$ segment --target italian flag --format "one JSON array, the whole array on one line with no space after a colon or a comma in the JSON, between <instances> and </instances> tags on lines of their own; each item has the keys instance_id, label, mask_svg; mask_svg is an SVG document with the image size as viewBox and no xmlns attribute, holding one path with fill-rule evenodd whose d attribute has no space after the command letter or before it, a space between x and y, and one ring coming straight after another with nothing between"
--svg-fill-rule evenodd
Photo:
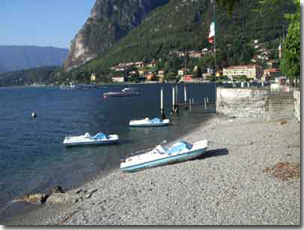
<instances>
[{"instance_id":1,"label":"italian flag","mask_svg":"<svg viewBox=\"0 0 304 230\"><path fill-rule=\"evenodd\" d=\"M214 21L212 21L210 26L210 30L208 39L209 43L213 43L214 42L215 30L215 25Z\"/></svg>"}]
</instances>

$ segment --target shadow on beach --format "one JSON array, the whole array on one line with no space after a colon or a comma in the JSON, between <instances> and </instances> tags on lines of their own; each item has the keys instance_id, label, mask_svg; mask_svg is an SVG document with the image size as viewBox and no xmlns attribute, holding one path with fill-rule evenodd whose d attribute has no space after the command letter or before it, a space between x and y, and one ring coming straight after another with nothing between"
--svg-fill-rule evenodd
<instances>
[{"instance_id":1,"label":"shadow on beach","mask_svg":"<svg viewBox=\"0 0 304 230\"><path fill-rule=\"evenodd\" d=\"M229 154L229 150L226 148L222 148L220 149L216 149L207 151L206 153L199 157L193 160L202 160L208 158L222 156L228 155Z\"/></svg>"},{"instance_id":2,"label":"shadow on beach","mask_svg":"<svg viewBox=\"0 0 304 230\"><path fill-rule=\"evenodd\" d=\"M229 154L229 150L226 148L220 148L222 149L217 149L206 151L206 153L199 157L191 160L187 160L190 161L203 160L207 158L222 156L228 155ZM181 164L187 161L182 161L184 162L176 162L166 164L169 165ZM154 166L157 167L163 167L166 165L162 165L160 166Z\"/></svg>"}]
</instances>

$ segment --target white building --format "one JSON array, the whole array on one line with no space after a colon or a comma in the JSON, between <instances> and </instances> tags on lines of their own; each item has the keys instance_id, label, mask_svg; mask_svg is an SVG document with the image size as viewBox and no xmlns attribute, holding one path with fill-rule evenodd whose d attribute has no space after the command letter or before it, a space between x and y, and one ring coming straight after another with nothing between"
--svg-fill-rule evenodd
<instances>
[{"instance_id":1,"label":"white building","mask_svg":"<svg viewBox=\"0 0 304 230\"><path fill-rule=\"evenodd\" d=\"M232 79L237 76L245 76L249 79L255 80L260 79L263 74L263 70L261 66L254 64L250 64L252 65L246 65L230 66L226 68L223 69L223 75L226 76L227 76Z\"/></svg>"},{"instance_id":2,"label":"white building","mask_svg":"<svg viewBox=\"0 0 304 230\"><path fill-rule=\"evenodd\" d=\"M125 82L125 78L123 77L118 76L116 77L112 77L112 82L118 83L122 83Z\"/></svg>"}]
</instances>

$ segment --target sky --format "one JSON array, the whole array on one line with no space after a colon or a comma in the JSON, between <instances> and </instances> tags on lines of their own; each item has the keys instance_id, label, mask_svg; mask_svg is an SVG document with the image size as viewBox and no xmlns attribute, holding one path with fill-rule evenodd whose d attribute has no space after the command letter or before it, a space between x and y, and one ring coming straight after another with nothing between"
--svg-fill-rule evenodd
<instances>
[{"instance_id":1,"label":"sky","mask_svg":"<svg viewBox=\"0 0 304 230\"><path fill-rule=\"evenodd\" d=\"M50 46L62 48L69 48L71 41L84 24L89 15L96 0L0 0L0 45L25 45L46 46Z\"/></svg>"}]
</instances>

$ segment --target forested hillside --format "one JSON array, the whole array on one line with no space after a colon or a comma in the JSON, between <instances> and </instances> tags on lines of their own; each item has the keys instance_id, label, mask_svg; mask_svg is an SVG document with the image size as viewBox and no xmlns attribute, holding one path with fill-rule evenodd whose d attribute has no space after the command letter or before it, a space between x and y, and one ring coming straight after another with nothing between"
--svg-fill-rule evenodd
<instances>
[{"instance_id":1,"label":"forested hillside","mask_svg":"<svg viewBox=\"0 0 304 230\"><path fill-rule=\"evenodd\" d=\"M9 86L19 86L37 84L50 84L54 82L54 79L56 79L56 74L58 70L59 73L60 67L56 66L49 66L47 67L43 67L16 71L4 73L0 73L0 87Z\"/></svg>"},{"instance_id":2,"label":"forested hillside","mask_svg":"<svg viewBox=\"0 0 304 230\"><path fill-rule=\"evenodd\" d=\"M170 51L179 50L199 50L205 48L211 49L212 45L207 42L210 22L212 21L212 8L209 0L204 1L198 0L186 1L172 0L167 4L158 8L148 15L142 24L134 29L125 37L118 42L105 54L91 61L86 65L72 71L71 75L79 80L79 74L87 79L91 72L95 72L100 80L106 80L111 66L118 63L144 60L161 59L165 62L172 58L168 55ZM277 4L266 10L258 11L259 5L259 1L255 0L243 0L236 6L231 16L228 13L228 9L217 6L216 11L216 31L217 53L217 67L220 68L230 65L248 63L256 53L253 41L258 40L268 50L273 50L272 55L275 56L280 40L287 31L288 24L287 20L283 17L284 12L293 12L295 7L292 1L277 1ZM201 67L207 67L212 65L213 59L207 54L200 62Z\"/></svg>"}]
</instances>

